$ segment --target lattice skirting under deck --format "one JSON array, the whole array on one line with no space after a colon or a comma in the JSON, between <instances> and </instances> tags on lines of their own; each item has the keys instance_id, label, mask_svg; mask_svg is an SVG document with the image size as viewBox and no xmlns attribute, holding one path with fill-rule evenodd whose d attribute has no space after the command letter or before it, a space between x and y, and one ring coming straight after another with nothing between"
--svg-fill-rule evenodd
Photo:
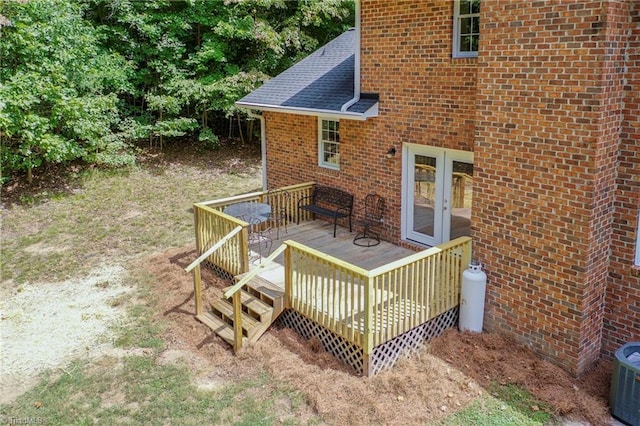
<instances>
[{"instance_id":1,"label":"lattice skirting under deck","mask_svg":"<svg viewBox=\"0 0 640 426\"><path fill-rule=\"evenodd\" d=\"M393 366L403 356L409 355L418 349L427 341L441 334L447 329L457 325L459 309L457 306L449 310L425 323L420 325L385 343L373 348L369 365L369 375L374 375L385 369ZM362 349L293 310L285 310L278 319L280 325L296 330L300 335L307 339L316 338L321 342L325 350L330 353L360 374L368 374L364 371L364 355Z\"/></svg>"},{"instance_id":2,"label":"lattice skirting under deck","mask_svg":"<svg viewBox=\"0 0 640 426\"><path fill-rule=\"evenodd\" d=\"M214 271L218 276L232 283L234 283L234 275L218 266L207 260L206 259L203 263L203 264Z\"/></svg>"},{"instance_id":3,"label":"lattice skirting under deck","mask_svg":"<svg viewBox=\"0 0 640 426\"><path fill-rule=\"evenodd\" d=\"M373 348L370 364L370 374L373 375L396 364L399 359L403 356L407 356L416 351L427 341L442 334L446 329L454 327L458 323L459 311L459 307L457 306L416 327L400 335L393 339Z\"/></svg>"},{"instance_id":4,"label":"lattice skirting under deck","mask_svg":"<svg viewBox=\"0 0 640 426\"><path fill-rule=\"evenodd\" d=\"M326 351L330 353L347 365L351 367L357 372L363 374L363 350L308 318L293 310L287 309L282 313L278 319L280 325L293 329L306 339L317 338L321 343Z\"/></svg>"}]
</instances>

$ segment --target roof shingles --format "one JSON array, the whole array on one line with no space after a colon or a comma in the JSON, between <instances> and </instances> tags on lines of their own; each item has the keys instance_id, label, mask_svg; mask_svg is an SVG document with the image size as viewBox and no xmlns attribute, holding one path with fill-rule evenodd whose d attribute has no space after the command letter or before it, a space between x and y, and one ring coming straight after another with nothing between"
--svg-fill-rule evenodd
<instances>
[{"instance_id":1,"label":"roof shingles","mask_svg":"<svg viewBox=\"0 0 640 426\"><path fill-rule=\"evenodd\" d=\"M349 30L305 58L287 70L272 79L237 102L239 106L257 109L298 110L317 111L321 113L333 112L339 115L342 106L354 97L355 31ZM363 96L361 100L348 109L348 114L364 114L377 103L377 98Z\"/></svg>"}]
</instances>

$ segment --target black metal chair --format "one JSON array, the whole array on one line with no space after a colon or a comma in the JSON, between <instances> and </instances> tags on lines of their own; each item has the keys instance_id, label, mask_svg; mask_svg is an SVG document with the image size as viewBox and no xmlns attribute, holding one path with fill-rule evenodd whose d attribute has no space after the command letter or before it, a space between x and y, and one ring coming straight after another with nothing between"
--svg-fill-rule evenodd
<instances>
[{"instance_id":1,"label":"black metal chair","mask_svg":"<svg viewBox=\"0 0 640 426\"><path fill-rule=\"evenodd\" d=\"M271 226L276 228L276 239L279 240L279 232L281 227L284 227L285 233L288 234L287 225L289 218L287 211L290 206L290 202L291 198L290 193L284 190L269 190L267 193L267 201L271 206L271 215L269 221Z\"/></svg>"},{"instance_id":2,"label":"black metal chair","mask_svg":"<svg viewBox=\"0 0 640 426\"><path fill-rule=\"evenodd\" d=\"M355 236L353 242L356 245L366 247L377 246L380 242L380 233L375 230L383 224L383 216L385 208L385 199L376 194L369 194L365 197L364 218L357 223L363 230Z\"/></svg>"},{"instance_id":3,"label":"black metal chair","mask_svg":"<svg viewBox=\"0 0 640 426\"><path fill-rule=\"evenodd\" d=\"M248 235L249 257L252 262L256 260L261 263L263 257L267 257L271 252L273 241L270 233L272 228L264 226L264 222L258 218L246 217L240 217L240 219L249 223L248 230ZM255 250L257 250L257 259L253 254L256 254Z\"/></svg>"}]
</instances>

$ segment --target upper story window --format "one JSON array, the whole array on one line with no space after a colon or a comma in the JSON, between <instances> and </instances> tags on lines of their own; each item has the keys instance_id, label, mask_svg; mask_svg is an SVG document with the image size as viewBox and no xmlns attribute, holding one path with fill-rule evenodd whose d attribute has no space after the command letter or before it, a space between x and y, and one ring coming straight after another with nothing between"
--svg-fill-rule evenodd
<instances>
[{"instance_id":1,"label":"upper story window","mask_svg":"<svg viewBox=\"0 0 640 426\"><path fill-rule=\"evenodd\" d=\"M454 18L453 57L477 57L479 42L480 1L481 0L456 0L454 3Z\"/></svg>"},{"instance_id":2,"label":"upper story window","mask_svg":"<svg viewBox=\"0 0 640 426\"><path fill-rule=\"evenodd\" d=\"M325 119L319 118L319 164L320 166L338 170L340 169L340 144L339 121Z\"/></svg>"}]
</instances>

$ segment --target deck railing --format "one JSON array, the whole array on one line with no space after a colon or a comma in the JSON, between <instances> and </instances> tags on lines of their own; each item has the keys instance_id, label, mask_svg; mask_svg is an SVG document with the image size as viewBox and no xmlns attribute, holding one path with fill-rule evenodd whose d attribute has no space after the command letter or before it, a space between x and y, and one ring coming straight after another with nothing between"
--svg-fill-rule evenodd
<instances>
[{"instance_id":1,"label":"deck railing","mask_svg":"<svg viewBox=\"0 0 640 426\"><path fill-rule=\"evenodd\" d=\"M364 333L358 328L352 325L365 317L369 295L369 271L293 241L285 241L288 248L285 254L285 306L291 308L344 338L348 341L362 347L364 343Z\"/></svg>"},{"instance_id":2,"label":"deck railing","mask_svg":"<svg viewBox=\"0 0 640 426\"><path fill-rule=\"evenodd\" d=\"M366 360L374 347L384 343L458 305L463 269L471 260L471 237L462 237L371 270L367 270L291 240L282 242L285 262L285 306L293 309L362 349ZM314 183L305 183L267 192L258 192L195 204L194 209L197 248L199 255L241 225L242 231L228 237L228 241L206 260L233 277L249 271L248 223L223 213L225 206L243 201L266 202L278 208L284 207L285 213L291 222L297 221L297 200L311 193ZM290 197L282 197L285 190Z\"/></svg>"},{"instance_id":3,"label":"deck railing","mask_svg":"<svg viewBox=\"0 0 640 426\"><path fill-rule=\"evenodd\" d=\"M471 260L471 237L460 238L369 271L292 241L285 242L289 247L285 253L285 289L286 305L363 349L365 355L370 354L374 347L386 342L458 305L463 269Z\"/></svg>"},{"instance_id":4,"label":"deck railing","mask_svg":"<svg viewBox=\"0 0 640 426\"><path fill-rule=\"evenodd\" d=\"M223 211L225 207L231 204L242 202L264 202L270 204L279 211L283 208L286 215L294 223L298 217L297 200L311 194L314 183L310 182L281 188L268 192L262 191L193 204L197 250L200 255L210 247L238 226L244 227L243 232L239 233L222 248L210 256L207 260L214 265L227 273L232 277L247 272L249 268L249 259L247 222L226 214ZM289 197L283 197L284 192L289 193ZM303 219L307 219L306 215Z\"/></svg>"},{"instance_id":5,"label":"deck railing","mask_svg":"<svg viewBox=\"0 0 640 426\"><path fill-rule=\"evenodd\" d=\"M369 271L371 290L371 303L374 314L369 327L370 338L368 339L369 349L390 340L407 331L434 318L458 305L463 269L471 262L471 247L472 241L470 237L461 237L456 239Z\"/></svg>"}]
</instances>

